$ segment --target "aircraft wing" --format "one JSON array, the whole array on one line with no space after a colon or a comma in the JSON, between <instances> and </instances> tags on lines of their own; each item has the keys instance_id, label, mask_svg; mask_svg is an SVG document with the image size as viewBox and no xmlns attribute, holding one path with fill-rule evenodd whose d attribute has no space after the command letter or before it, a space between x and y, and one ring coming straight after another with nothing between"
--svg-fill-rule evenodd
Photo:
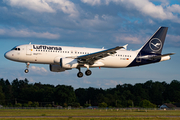
<instances>
[{"instance_id":1,"label":"aircraft wing","mask_svg":"<svg viewBox=\"0 0 180 120\"><path fill-rule=\"evenodd\" d=\"M116 51L122 48L125 48L122 46L119 46L109 49L97 52L85 55L81 56L79 56L75 59L79 59L79 62L82 63L86 63L90 65L94 64L94 61L98 60L102 58L104 58L111 55L116 53Z\"/></svg>"},{"instance_id":2,"label":"aircraft wing","mask_svg":"<svg viewBox=\"0 0 180 120\"><path fill-rule=\"evenodd\" d=\"M148 58L150 60L160 59L160 58L165 56L174 55L176 53L169 53L167 54L155 56Z\"/></svg>"}]
</instances>

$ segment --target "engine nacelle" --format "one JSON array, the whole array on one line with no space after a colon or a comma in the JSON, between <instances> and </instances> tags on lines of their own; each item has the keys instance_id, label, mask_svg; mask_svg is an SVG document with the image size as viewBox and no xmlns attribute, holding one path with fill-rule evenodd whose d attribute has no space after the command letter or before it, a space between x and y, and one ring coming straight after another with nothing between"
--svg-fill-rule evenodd
<instances>
[{"instance_id":1,"label":"engine nacelle","mask_svg":"<svg viewBox=\"0 0 180 120\"><path fill-rule=\"evenodd\" d=\"M55 72L63 72L67 69L61 67L60 65L50 65L52 64L49 65L50 71Z\"/></svg>"},{"instance_id":2,"label":"engine nacelle","mask_svg":"<svg viewBox=\"0 0 180 120\"><path fill-rule=\"evenodd\" d=\"M77 59L67 58L61 58L60 61L60 66L63 68L67 69L76 68L78 65Z\"/></svg>"}]
</instances>

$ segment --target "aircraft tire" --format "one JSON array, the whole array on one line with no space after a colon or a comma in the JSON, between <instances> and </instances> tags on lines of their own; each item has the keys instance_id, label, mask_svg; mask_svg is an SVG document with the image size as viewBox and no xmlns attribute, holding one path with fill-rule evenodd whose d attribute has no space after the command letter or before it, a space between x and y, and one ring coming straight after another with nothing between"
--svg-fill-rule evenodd
<instances>
[{"instance_id":1,"label":"aircraft tire","mask_svg":"<svg viewBox=\"0 0 180 120\"><path fill-rule=\"evenodd\" d=\"M88 76L92 74L91 70L86 70L85 74Z\"/></svg>"},{"instance_id":2,"label":"aircraft tire","mask_svg":"<svg viewBox=\"0 0 180 120\"><path fill-rule=\"evenodd\" d=\"M30 71L27 69L26 68L24 72L27 73Z\"/></svg>"},{"instance_id":3,"label":"aircraft tire","mask_svg":"<svg viewBox=\"0 0 180 120\"><path fill-rule=\"evenodd\" d=\"M83 73L82 72L78 72L77 76L80 78L83 77Z\"/></svg>"}]
</instances>

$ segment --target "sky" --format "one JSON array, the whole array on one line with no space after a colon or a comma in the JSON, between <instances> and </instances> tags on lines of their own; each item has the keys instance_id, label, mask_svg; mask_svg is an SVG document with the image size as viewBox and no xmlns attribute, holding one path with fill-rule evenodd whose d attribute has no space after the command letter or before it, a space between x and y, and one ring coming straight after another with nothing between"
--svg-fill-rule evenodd
<instances>
[{"instance_id":1,"label":"sky","mask_svg":"<svg viewBox=\"0 0 180 120\"><path fill-rule=\"evenodd\" d=\"M11 82L17 78L20 80L28 79L30 83L37 83L57 85L70 85L76 89L79 88L88 88L90 87L107 89L116 87L119 84L129 84L144 83L149 80L171 83L172 80L180 80L180 34L180 0L22 0L0 0L0 61L0 78L7 79ZM38 44L84 47L99 48L103 47L106 49L118 46L122 46L128 43L128 50L137 50L149 39L160 26L169 27L162 53L164 54L169 53L177 53L171 57L171 60L149 65L127 68L92 68L92 75L81 78L77 78L77 69L70 70L58 73L51 72L49 69L49 65L30 64L30 71L27 75L23 72L26 67L25 63L14 62L4 58L4 54L15 46L29 43ZM82 71L85 72L86 68L83 68Z\"/></svg>"}]
</instances>

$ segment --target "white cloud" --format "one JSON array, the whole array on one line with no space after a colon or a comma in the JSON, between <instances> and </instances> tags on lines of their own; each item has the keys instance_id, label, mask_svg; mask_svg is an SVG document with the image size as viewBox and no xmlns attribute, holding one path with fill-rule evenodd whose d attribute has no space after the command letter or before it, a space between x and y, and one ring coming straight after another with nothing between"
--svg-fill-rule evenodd
<instances>
[{"instance_id":1,"label":"white cloud","mask_svg":"<svg viewBox=\"0 0 180 120\"><path fill-rule=\"evenodd\" d=\"M24 7L30 10L32 10L40 12L50 12L51 13L56 11L52 9L45 0L3 0L12 6L20 7L24 8Z\"/></svg>"},{"instance_id":2,"label":"white cloud","mask_svg":"<svg viewBox=\"0 0 180 120\"><path fill-rule=\"evenodd\" d=\"M168 11L164 8L163 7L162 5L156 5L151 2L148 0L135 0L137 1L133 0L121 0L123 1L112 0L113 2L120 3L125 4L123 5L127 4L129 8L134 9L135 9L143 14L151 17L154 18L163 20L167 19L171 19L178 18L172 14L172 13Z\"/></svg>"},{"instance_id":3,"label":"white cloud","mask_svg":"<svg viewBox=\"0 0 180 120\"><path fill-rule=\"evenodd\" d=\"M116 42L122 42L134 44L141 44L142 43L140 38L136 37L135 37L131 35L121 34L123 35L114 35Z\"/></svg>"},{"instance_id":4,"label":"white cloud","mask_svg":"<svg viewBox=\"0 0 180 120\"><path fill-rule=\"evenodd\" d=\"M176 12L179 13L180 13L180 5L174 4L175 5L169 6L167 8L168 11L176 13Z\"/></svg>"},{"instance_id":5,"label":"white cloud","mask_svg":"<svg viewBox=\"0 0 180 120\"><path fill-rule=\"evenodd\" d=\"M80 25L84 28L90 29L92 28L98 30L109 30L115 27L114 24L111 24L117 19L107 15L98 16L100 15L96 14L95 16L94 14L94 18L84 19L80 22Z\"/></svg>"},{"instance_id":6,"label":"white cloud","mask_svg":"<svg viewBox=\"0 0 180 120\"><path fill-rule=\"evenodd\" d=\"M30 68L33 72L37 72L37 73L41 72L42 73L46 73L47 71L44 67L40 67L32 66Z\"/></svg>"},{"instance_id":7,"label":"white cloud","mask_svg":"<svg viewBox=\"0 0 180 120\"><path fill-rule=\"evenodd\" d=\"M171 6L169 4L167 1L162 2L162 4L161 5L157 5L153 4L154 3L149 0L80 0L83 2L94 6L95 5L109 5L110 2L112 2L116 4L124 7L129 10L134 10L138 11L142 14L146 16L149 16L156 19L167 20L171 20L179 23L179 19L177 15L172 12L175 12L180 13L180 6L176 4ZM167 7L168 6L170 7Z\"/></svg>"},{"instance_id":8,"label":"white cloud","mask_svg":"<svg viewBox=\"0 0 180 120\"><path fill-rule=\"evenodd\" d=\"M55 9L59 9L65 13L70 15L70 17L78 17L79 15L79 13L74 3L69 1L70 0L44 0L50 3L52 2L53 3L58 5L56 5L52 6L57 8Z\"/></svg>"},{"instance_id":9,"label":"white cloud","mask_svg":"<svg viewBox=\"0 0 180 120\"><path fill-rule=\"evenodd\" d=\"M121 81L109 80L104 80L106 81L105 85L108 86L115 86L119 84L123 84L122 83Z\"/></svg>"},{"instance_id":10,"label":"white cloud","mask_svg":"<svg viewBox=\"0 0 180 120\"><path fill-rule=\"evenodd\" d=\"M28 81L31 83L37 82L32 78L31 77L27 79L29 80Z\"/></svg>"},{"instance_id":11,"label":"white cloud","mask_svg":"<svg viewBox=\"0 0 180 120\"><path fill-rule=\"evenodd\" d=\"M38 32L31 31L27 29L16 30L15 28L10 28L12 29L0 29L0 35L7 35L13 37L32 37L41 38L52 39L56 39L60 38L60 35L58 34L54 34L47 32L38 33Z\"/></svg>"},{"instance_id":12,"label":"white cloud","mask_svg":"<svg viewBox=\"0 0 180 120\"><path fill-rule=\"evenodd\" d=\"M91 82L86 79L83 79L83 83L87 84L91 84Z\"/></svg>"},{"instance_id":13,"label":"white cloud","mask_svg":"<svg viewBox=\"0 0 180 120\"><path fill-rule=\"evenodd\" d=\"M1 29L0 30L0 35L4 35L6 33L5 30Z\"/></svg>"},{"instance_id":14,"label":"white cloud","mask_svg":"<svg viewBox=\"0 0 180 120\"><path fill-rule=\"evenodd\" d=\"M100 5L101 4L101 0L80 0L83 2L89 4L93 6L96 5Z\"/></svg>"},{"instance_id":15,"label":"white cloud","mask_svg":"<svg viewBox=\"0 0 180 120\"><path fill-rule=\"evenodd\" d=\"M79 14L78 10L77 10L75 5L74 3L69 1L70 0L2 0L11 6L16 7L26 8L30 10L36 11L41 13L44 12L50 13L54 13L58 10L60 10L66 14L69 14L70 17L77 17Z\"/></svg>"},{"instance_id":16,"label":"white cloud","mask_svg":"<svg viewBox=\"0 0 180 120\"><path fill-rule=\"evenodd\" d=\"M168 39L169 39L173 41L174 42L180 42L180 35L169 35L168 33L167 38Z\"/></svg>"}]
</instances>

